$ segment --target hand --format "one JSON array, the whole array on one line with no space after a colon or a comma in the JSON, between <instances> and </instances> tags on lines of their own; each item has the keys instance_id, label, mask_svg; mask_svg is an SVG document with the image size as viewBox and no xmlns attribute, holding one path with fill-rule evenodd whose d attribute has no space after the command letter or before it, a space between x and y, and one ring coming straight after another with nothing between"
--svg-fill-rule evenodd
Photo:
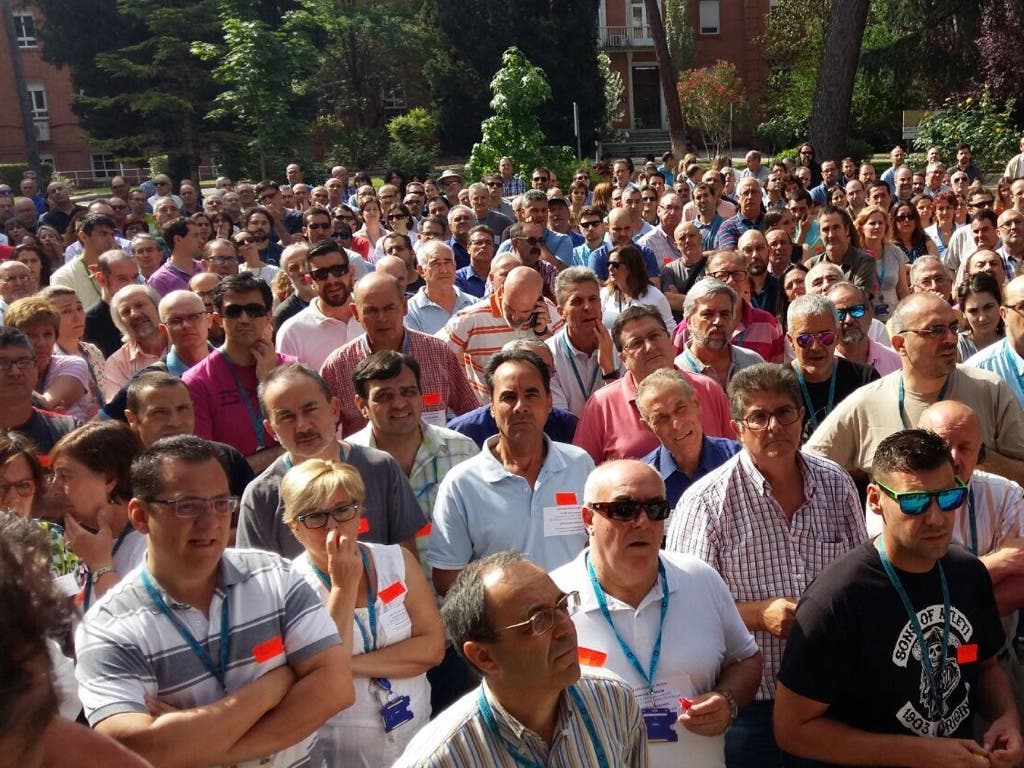
<instances>
[{"instance_id":1,"label":"hand","mask_svg":"<svg viewBox=\"0 0 1024 768\"><path fill-rule=\"evenodd\" d=\"M681 292L677 288L674 284L670 283L666 285L661 288L663 293L673 293L677 294Z\"/></svg>"},{"instance_id":2,"label":"hand","mask_svg":"<svg viewBox=\"0 0 1024 768\"><path fill-rule=\"evenodd\" d=\"M358 584L362 569L362 560L356 539L340 535L336 530L332 530L327 534L326 545L328 560L328 572L331 578L333 587L344 587Z\"/></svg>"},{"instance_id":3,"label":"hand","mask_svg":"<svg viewBox=\"0 0 1024 768\"><path fill-rule=\"evenodd\" d=\"M84 527L68 512L65 516L65 534L69 547L80 560L86 563L90 570L94 571L104 566L111 565L113 544L116 537L112 529L112 512L108 509L102 509L99 514L97 520L97 532L93 533Z\"/></svg>"},{"instance_id":4,"label":"hand","mask_svg":"<svg viewBox=\"0 0 1024 768\"><path fill-rule=\"evenodd\" d=\"M256 361L256 376L258 381L263 379L267 375L277 366L276 354L273 346L267 339L261 339L253 344L251 351Z\"/></svg>"},{"instance_id":5,"label":"hand","mask_svg":"<svg viewBox=\"0 0 1024 768\"><path fill-rule=\"evenodd\" d=\"M549 330L550 316L547 304L542 294L538 299L534 306L532 314L536 314L537 318L536 324L532 326L532 330L539 336L547 335Z\"/></svg>"},{"instance_id":6,"label":"hand","mask_svg":"<svg viewBox=\"0 0 1024 768\"><path fill-rule=\"evenodd\" d=\"M594 336L597 344L598 356L598 363L602 373L614 371L616 369L614 345L609 330L599 317L594 326Z\"/></svg>"},{"instance_id":7,"label":"hand","mask_svg":"<svg viewBox=\"0 0 1024 768\"><path fill-rule=\"evenodd\" d=\"M786 597L770 600L762 613L765 630L778 637L784 638L788 637L794 617L797 604L793 599Z\"/></svg>"},{"instance_id":8,"label":"hand","mask_svg":"<svg viewBox=\"0 0 1024 768\"><path fill-rule=\"evenodd\" d=\"M717 692L712 691L694 698L692 706L678 717L678 722L689 731L699 735L711 737L721 735L731 723L730 707L724 696Z\"/></svg>"},{"instance_id":9,"label":"hand","mask_svg":"<svg viewBox=\"0 0 1024 768\"><path fill-rule=\"evenodd\" d=\"M1024 757L1024 744L1019 726L1013 717L1009 718L1004 716L996 719L983 736L983 747L989 751L989 758L992 766L998 766L1002 768L1013 768L1018 765Z\"/></svg>"},{"instance_id":10,"label":"hand","mask_svg":"<svg viewBox=\"0 0 1024 768\"><path fill-rule=\"evenodd\" d=\"M149 710L151 715L155 718L168 714L179 711L179 708L173 706L155 697L147 694L145 697L145 703Z\"/></svg>"},{"instance_id":11,"label":"hand","mask_svg":"<svg viewBox=\"0 0 1024 768\"><path fill-rule=\"evenodd\" d=\"M987 768L991 765L988 752L972 740L934 737L926 737L915 740L913 751L915 758L912 768Z\"/></svg>"}]
</instances>

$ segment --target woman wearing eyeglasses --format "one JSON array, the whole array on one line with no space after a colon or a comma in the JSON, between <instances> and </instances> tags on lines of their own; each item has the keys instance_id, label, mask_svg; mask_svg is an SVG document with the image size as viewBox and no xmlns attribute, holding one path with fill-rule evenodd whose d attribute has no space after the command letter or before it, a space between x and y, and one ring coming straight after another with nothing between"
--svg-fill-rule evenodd
<instances>
[{"instance_id":1,"label":"woman wearing eyeglasses","mask_svg":"<svg viewBox=\"0 0 1024 768\"><path fill-rule=\"evenodd\" d=\"M908 203L901 203L894 207L891 214L892 221L893 243L902 250L910 264L922 255L930 255L937 256L938 252L934 242L925 233L917 208L912 201Z\"/></svg>"},{"instance_id":2,"label":"woman wearing eyeglasses","mask_svg":"<svg viewBox=\"0 0 1024 768\"><path fill-rule=\"evenodd\" d=\"M639 304L650 305L656 308L665 320L670 336L676 327L669 303L662 292L649 283L649 278L643 255L634 245L615 247L608 255L608 278L600 291L603 313L603 322L610 329L614 323L615 319L622 311L630 306Z\"/></svg>"},{"instance_id":3,"label":"woman wearing eyeglasses","mask_svg":"<svg viewBox=\"0 0 1024 768\"><path fill-rule=\"evenodd\" d=\"M257 278L269 284L273 282L274 276L279 272L279 267L267 264L260 257L259 245L250 233L244 231L237 234L232 241L235 247L237 256L244 260L238 267L239 272L247 271Z\"/></svg>"},{"instance_id":4,"label":"woman wearing eyeglasses","mask_svg":"<svg viewBox=\"0 0 1024 768\"><path fill-rule=\"evenodd\" d=\"M985 272L979 272L971 275L961 284L957 292L958 305L968 326L958 334L958 353L960 361L965 361L980 350L1002 339L1005 334L1005 325L999 314L1002 298L1000 283L993 275Z\"/></svg>"},{"instance_id":5,"label":"woman wearing eyeglasses","mask_svg":"<svg viewBox=\"0 0 1024 768\"><path fill-rule=\"evenodd\" d=\"M318 731L318 748L327 767L338 768L390 766L401 754L407 742L430 720L430 688L425 672L439 663L444 656L444 635L434 596L415 556L398 545L373 544L355 541L365 523L360 512L366 489L356 469L342 462L311 459L290 469L280 483L285 522L306 551L292 562L324 603L336 623L344 647L352 649L351 667L356 696L354 705L328 720Z\"/></svg>"},{"instance_id":6,"label":"woman wearing eyeglasses","mask_svg":"<svg viewBox=\"0 0 1024 768\"><path fill-rule=\"evenodd\" d=\"M42 496L45 480L45 476L36 451L30 441L19 432L8 432L0 430L0 507L11 511L20 517L34 517L34 506L37 499Z\"/></svg>"},{"instance_id":7,"label":"woman wearing eyeglasses","mask_svg":"<svg viewBox=\"0 0 1024 768\"><path fill-rule=\"evenodd\" d=\"M910 293L907 258L903 251L892 243L891 224L889 216L881 207L870 205L860 211L855 221L855 228L860 237L861 248L875 259L877 277L873 308L875 316L882 322L886 321L900 300Z\"/></svg>"}]
</instances>

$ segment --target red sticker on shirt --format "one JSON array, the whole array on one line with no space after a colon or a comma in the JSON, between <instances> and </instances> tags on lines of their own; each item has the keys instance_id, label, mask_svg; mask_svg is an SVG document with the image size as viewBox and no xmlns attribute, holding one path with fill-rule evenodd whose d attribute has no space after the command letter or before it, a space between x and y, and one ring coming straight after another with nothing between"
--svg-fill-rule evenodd
<instances>
[{"instance_id":1,"label":"red sticker on shirt","mask_svg":"<svg viewBox=\"0 0 1024 768\"><path fill-rule=\"evenodd\" d=\"M367 518L361 518L358 526L357 534L363 534L369 532L369 524Z\"/></svg>"},{"instance_id":2,"label":"red sticker on shirt","mask_svg":"<svg viewBox=\"0 0 1024 768\"><path fill-rule=\"evenodd\" d=\"M379 596L384 604L388 604L406 592L406 586L401 581L397 581L379 592Z\"/></svg>"},{"instance_id":3,"label":"red sticker on shirt","mask_svg":"<svg viewBox=\"0 0 1024 768\"><path fill-rule=\"evenodd\" d=\"M607 658L607 653L601 651L580 646L578 649L578 658L581 665L593 667L603 667Z\"/></svg>"},{"instance_id":4,"label":"red sticker on shirt","mask_svg":"<svg viewBox=\"0 0 1024 768\"><path fill-rule=\"evenodd\" d=\"M672 263L673 259L669 257L665 257L664 259L663 257L663 263L664 265L668 265Z\"/></svg>"},{"instance_id":5,"label":"red sticker on shirt","mask_svg":"<svg viewBox=\"0 0 1024 768\"><path fill-rule=\"evenodd\" d=\"M422 404L425 406L436 406L442 404L441 394L434 392L436 393L426 393L422 395Z\"/></svg>"},{"instance_id":6,"label":"red sticker on shirt","mask_svg":"<svg viewBox=\"0 0 1024 768\"><path fill-rule=\"evenodd\" d=\"M421 537L425 537L430 535L432 528L432 523L428 521L415 535L417 538Z\"/></svg>"},{"instance_id":7,"label":"red sticker on shirt","mask_svg":"<svg viewBox=\"0 0 1024 768\"><path fill-rule=\"evenodd\" d=\"M978 658L978 645L973 643L958 646L956 650L957 662L959 665L976 662Z\"/></svg>"},{"instance_id":8,"label":"red sticker on shirt","mask_svg":"<svg viewBox=\"0 0 1024 768\"><path fill-rule=\"evenodd\" d=\"M282 637L277 636L271 639L253 647L252 652L254 658L257 663L263 663L284 653L285 649Z\"/></svg>"},{"instance_id":9,"label":"red sticker on shirt","mask_svg":"<svg viewBox=\"0 0 1024 768\"><path fill-rule=\"evenodd\" d=\"M577 495L573 492L556 492L555 497L556 505L562 506L563 505L577 505Z\"/></svg>"}]
</instances>

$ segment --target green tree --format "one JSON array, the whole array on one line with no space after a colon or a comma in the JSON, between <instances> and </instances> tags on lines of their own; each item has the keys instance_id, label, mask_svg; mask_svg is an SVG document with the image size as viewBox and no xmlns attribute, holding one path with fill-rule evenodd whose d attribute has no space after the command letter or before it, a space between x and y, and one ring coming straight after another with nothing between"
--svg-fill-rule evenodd
<instances>
[{"instance_id":1,"label":"green tree","mask_svg":"<svg viewBox=\"0 0 1024 768\"><path fill-rule=\"evenodd\" d=\"M673 74L677 77L685 70L692 66L694 51L694 37L693 28L689 20L686 0L663 0L663 18L670 57L675 70Z\"/></svg>"},{"instance_id":2,"label":"green tree","mask_svg":"<svg viewBox=\"0 0 1024 768\"><path fill-rule=\"evenodd\" d=\"M933 146L939 147L944 157L955 157L958 143L965 142L970 145L973 162L985 170L999 170L1007 158L1015 154L1020 133L1012 118L1016 101L1011 98L1004 101L994 99L986 88L979 97L947 98L939 110L927 112L919 124L914 146L922 152Z\"/></svg>"},{"instance_id":3,"label":"green tree","mask_svg":"<svg viewBox=\"0 0 1024 768\"><path fill-rule=\"evenodd\" d=\"M605 115L598 134L602 140L613 141L617 139L622 132L615 125L624 118L626 101L625 94L625 88L620 74L611 68L610 57L603 51L598 54L598 64L604 91Z\"/></svg>"},{"instance_id":4,"label":"green tree","mask_svg":"<svg viewBox=\"0 0 1024 768\"><path fill-rule=\"evenodd\" d=\"M561 179L568 178L575 161L574 152L567 146L550 146L545 144L545 135L540 126L537 116L540 107L551 99L551 89L542 69L533 65L516 47L509 47L503 54L501 67L495 74L491 84L493 115L484 120L482 126L482 140L473 146L466 173L472 178L480 178L486 173L496 171L501 156L509 156L518 175L527 176L532 168L540 164L553 168Z\"/></svg>"}]
</instances>

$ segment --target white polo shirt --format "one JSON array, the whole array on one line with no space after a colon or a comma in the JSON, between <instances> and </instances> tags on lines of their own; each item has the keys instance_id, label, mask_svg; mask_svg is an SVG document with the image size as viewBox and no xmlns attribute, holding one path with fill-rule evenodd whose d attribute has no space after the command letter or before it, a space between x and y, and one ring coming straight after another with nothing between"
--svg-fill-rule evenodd
<instances>
[{"instance_id":1,"label":"white polo shirt","mask_svg":"<svg viewBox=\"0 0 1024 768\"><path fill-rule=\"evenodd\" d=\"M291 355L315 370L319 371L330 354L350 341L363 334L365 330L353 316L346 322L325 315L319 308L320 297L315 297L308 306L286 321L278 331L276 343L277 351L283 354Z\"/></svg>"}]
</instances>

